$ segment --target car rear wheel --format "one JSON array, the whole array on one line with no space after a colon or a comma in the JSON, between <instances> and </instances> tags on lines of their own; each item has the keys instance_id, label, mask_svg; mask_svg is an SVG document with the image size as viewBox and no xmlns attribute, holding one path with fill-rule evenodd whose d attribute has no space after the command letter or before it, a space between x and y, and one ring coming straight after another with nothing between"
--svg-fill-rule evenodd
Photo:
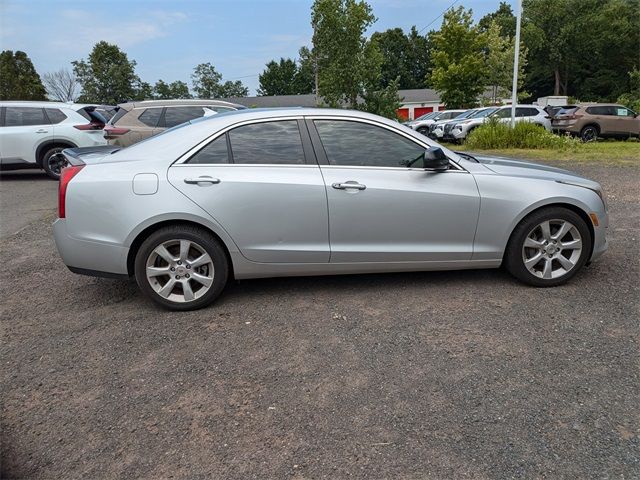
<instances>
[{"instance_id":1,"label":"car rear wheel","mask_svg":"<svg viewBox=\"0 0 640 480\"><path fill-rule=\"evenodd\" d=\"M52 179L59 180L62 169L68 165L67 161L61 153L64 147L55 147L46 151L42 158L42 166L46 174Z\"/></svg>"},{"instance_id":2,"label":"car rear wheel","mask_svg":"<svg viewBox=\"0 0 640 480\"><path fill-rule=\"evenodd\" d=\"M598 128L593 125L588 125L582 129L580 133L580 137L583 142L591 142L597 140L599 133Z\"/></svg>"},{"instance_id":3,"label":"car rear wheel","mask_svg":"<svg viewBox=\"0 0 640 480\"><path fill-rule=\"evenodd\" d=\"M505 257L506 268L514 277L527 284L539 287L549 287L559 285L571 279L585 264L591 251L591 234L585 221L573 211L560 207L554 207L535 212L523 220L515 229L509 242Z\"/></svg>"},{"instance_id":4,"label":"car rear wheel","mask_svg":"<svg viewBox=\"0 0 640 480\"><path fill-rule=\"evenodd\" d=\"M142 292L152 300L163 307L174 310L193 310L210 305L219 296L227 282L229 267L226 255L218 240L208 232L200 228L188 226L170 226L156 231L145 240L138 251L135 260L135 278Z\"/></svg>"}]
</instances>

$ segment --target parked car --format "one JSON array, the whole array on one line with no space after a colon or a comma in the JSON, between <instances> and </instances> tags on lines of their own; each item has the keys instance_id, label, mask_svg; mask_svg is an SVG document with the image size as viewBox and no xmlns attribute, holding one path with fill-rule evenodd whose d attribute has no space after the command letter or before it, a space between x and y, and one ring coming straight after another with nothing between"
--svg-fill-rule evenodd
<instances>
[{"instance_id":1,"label":"parked car","mask_svg":"<svg viewBox=\"0 0 640 480\"><path fill-rule=\"evenodd\" d=\"M74 272L125 279L134 275L141 290L156 303L178 311L205 307L219 296L228 280L264 277L479 268L497 268L503 263L514 276L527 284L544 287L559 285L573 277L586 262L597 259L606 249L607 207L599 184L567 171L530 163L457 154L399 123L364 112L318 108L287 108L237 111L191 121L129 148L105 147L102 156L94 149L64 150L71 165L62 172L59 197L59 219L54 222L55 241L65 264Z\"/></svg>"},{"instance_id":2,"label":"parked car","mask_svg":"<svg viewBox=\"0 0 640 480\"><path fill-rule=\"evenodd\" d=\"M456 120L447 125L443 133L443 140L455 143L459 143L466 139L467 135L481 124L483 124L487 117L496 112L501 107L488 107L479 109L472 115L462 120Z\"/></svg>"},{"instance_id":3,"label":"parked car","mask_svg":"<svg viewBox=\"0 0 640 480\"><path fill-rule=\"evenodd\" d=\"M433 139L437 141L443 140L445 126L449 123L468 118L476 113L478 109L470 109L465 111L450 119L439 120L435 122L430 125L429 130L428 136Z\"/></svg>"},{"instance_id":4,"label":"parked car","mask_svg":"<svg viewBox=\"0 0 640 480\"><path fill-rule=\"evenodd\" d=\"M153 100L151 101L132 102L120 104L118 110L104 130L104 136L110 144L125 147L185 122L208 115L213 115L218 113L244 109L245 106L217 100Z\"/></svg>"},{"instance_id":5,"label":"parked car","mask_svg":"<svg viewBox=\"0 0 640 480\"><path fill-rule=\"evenodd\" d=\"M578 136L585 142L595 141L598 137L607 138L621 138L640 137L640 120L637 113L626 107L616 104L592 104L588 105L580 105L562 110L556 114L552 121L553 129L559 132Z\"/></svg>"},{"instance_id":6,"label":"parked car","mask_svg":"<svg viewBox=\"0 0 640 480\"><path fill-rule=\"evenodd\" d=\"M42 168L51 178L59 179L61 169L65 164L64 156L58 155L64 148L84 147L102 145L107 143L102 134L102 126L91 120L83 105L70 104L70 103L20 101L5 101L0 103L0 159L2 170L11 170L27 168Z\"/></svg>"},{"instance_id":7,"label":"parked car","mask_svg":"<svg viewBox=\"0 0 640 480\"><path fill-rule=\"evenodd\" d=\"M447 110L435 112L437 114L423 119L422 118L406 123L407 126L420 133L424 135L428 135L429 131L430 125L440 120L449 120L466 111L467 110L461 109L455 110Z\"/></svg>"}]
</instances>

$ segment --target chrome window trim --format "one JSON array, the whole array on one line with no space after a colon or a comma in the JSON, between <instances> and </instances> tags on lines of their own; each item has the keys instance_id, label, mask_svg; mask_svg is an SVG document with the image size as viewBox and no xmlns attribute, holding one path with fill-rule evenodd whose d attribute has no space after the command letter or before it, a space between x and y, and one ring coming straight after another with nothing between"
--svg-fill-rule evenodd
<instances>
[{"instance_id":1,"label":"chrome window trim","mask_svg":"<svg viewBox=\"0 0 640 480\"><path fill-rule=\"evenodd\" d=\"M353 121L370 124L387 130L393 133L398 134L426 149L431 148L430 144L415 138L405 132L396 129L389 126L369 119L345 115L319 115L288 115L280 117L274 117L245 120L224 127L203 140L179 157L171 166L198 167L207 166L250 167L259 166L263 167L267 166L280 168L284 167L341 168L374 169L410 171L430 171L422 168L388 167L366 166L353 166L294 164L189 164L185 162L206 145L235 128L251 124L264 123L276 121L295 120L334 120ZM438 173L470 173L449 157L449 163L456 169Z\"/></svg>"}]
</instances>

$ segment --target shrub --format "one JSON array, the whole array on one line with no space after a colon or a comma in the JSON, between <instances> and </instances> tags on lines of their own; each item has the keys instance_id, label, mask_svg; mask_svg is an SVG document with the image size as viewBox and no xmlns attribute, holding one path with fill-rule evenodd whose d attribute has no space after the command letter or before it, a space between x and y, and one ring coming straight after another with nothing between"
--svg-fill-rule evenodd
<instances>
[{"instance_id":1,"label":"shrub","mask_svg":"<svg viewBox=\"0 0 640 480\"><path fill-rule=\"evenodd\" d=\"M467 138L466 145L472 149L505 149L510 148L533 149L576 149L582 146L578 139L568 136L559 136L551 133L539 125L527 122L518 122L513 129L509 124L492 119L471 132Z\"/></svg>"}]
</instances>

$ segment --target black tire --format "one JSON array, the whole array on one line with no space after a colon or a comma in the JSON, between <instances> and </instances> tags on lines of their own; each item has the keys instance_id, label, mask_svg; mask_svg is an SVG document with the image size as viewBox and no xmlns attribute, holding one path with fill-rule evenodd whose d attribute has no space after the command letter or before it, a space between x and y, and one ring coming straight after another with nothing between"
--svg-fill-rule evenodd
<instances>
[{"instance_id":1,"label":"black tire","mask_svg":"<svg viewBox=\"0 0 640 480\"><path fill-rule=\"evenodd\" d=\"M428 136L429 130L429 128L427 127L421 127L417 129L417 132L422 134L423 135Z\"/></svg>"},{"instance_id":2,"label":"black tire","mask_svg":"<svg viewBox=\"0 0 640 480\"><path fill-rule=\"evenodd\" d=\"M538 287L552 287L565 283L575 276L588 260L591 251L592 239L590 230L584 220L577 214L571 210L561 207L549 207L534 212L523 219L515 228L508 243L504 258L504 264L508 272L523 283ZM545 279L531 273L524 263L524 243L528 236L537 226L546 221L555 221L557 220L570 222L579 232L582 243L582 247L579 258L571 269L557 278ZM542 260L546 260L543 255Z\"/></svg>"},{"instance_id":3,"label":"black tire","mask_svg":"<svg viewBox=\"0 0 640 480\"><path fill-rule=\"evenodd\" d=\"M67 164L66 160L60 154L66 147L54 147L47 150L42 157L41 164L44 171L49 177L55 180L59 180L61 171Z\"/></svg>"},{"instance_id":4,"label":"black tire","mask_svg":"<svg viewBox=\"0 0 640 480\"><path fill-rule=\"evenodd\" d=\"M137 284L143 293L154 302L170 310L184 311L200 309L213 303L219 296L227 283L229 272L229 263L223 247L220 243L210 232L198 227L186 225L176 225L162 228L153 233L142 243L135 257L135 276ZM146 276L147 262L156 248L165 242L187 240L194 243L208 254L213 264L213 281L208 291L201 296L193 300L180 302L163 297L152 287L151 282ZM167 275L167 281L174 277L175 272ZM190 284L200 288L200 283ZM176 290L180 291L182 287L178 286ZM186 281L183 275L182 282ZM195 270L191 270L192 276Z\"/></svg>"},{"instance_id":5,"label":"black tire","mask_svg":"<svg viewBox=\"0 0 640 480\"><path fill-rule=\"evenodd\" d=\"M586 125L580 132L580 137L582 141L586 143L589 142L596 141L600 133L598 127L595 125Z\"/></svg>"}]
</instances>

